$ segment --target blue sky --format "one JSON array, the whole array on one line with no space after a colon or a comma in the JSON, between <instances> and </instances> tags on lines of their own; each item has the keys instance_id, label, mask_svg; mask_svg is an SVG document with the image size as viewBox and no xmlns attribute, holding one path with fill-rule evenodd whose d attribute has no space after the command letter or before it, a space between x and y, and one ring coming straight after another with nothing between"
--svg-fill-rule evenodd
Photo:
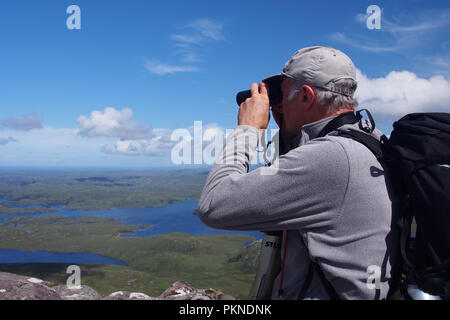
<instances>
[{"instance_id":1,"label":"blue sky","mask_svg":"<svg viewBox=\"0 0 450 320\"><path fill-rule=\"evenodd\" d=\"M446 1L234 1L215 1L71 0L49 0L43 1L1 0L0 8L0 167L151 167L172 166L170 134L177 129L184 128L192 133L194 121L202 121L203 127L218 131L233 128L237 121L236 92L247 89L251 83L281 71L284 64L297 49L312 45L323 45L338 48L350 56L358 69L359 85L357 96L361 106L370 109L382 130L389 133L393 121L410 112L450 111L450 4ZM66 25L68 5L77 4L81 10L81 30L69 30ZM366 23L368 6L374 4L381 8L381 30L368 30Z\"/></svg>"}]
</instances>

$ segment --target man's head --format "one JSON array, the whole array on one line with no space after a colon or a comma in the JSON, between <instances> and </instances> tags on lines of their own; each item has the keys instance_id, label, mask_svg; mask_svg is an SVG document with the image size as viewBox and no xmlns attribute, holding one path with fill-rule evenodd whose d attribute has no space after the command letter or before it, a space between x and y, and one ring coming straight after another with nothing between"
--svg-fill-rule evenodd
<instances>
[{"instance_id":1,"label":"man's head","mask_svg":"<svg viewBox=\"0 0 450 320\"><path fill-rule=\"evenodd\" d=\"M281 80L282 100L277 104L272 106L273 113L283 114L283 131L292 136L300 134L301 126L334 115L354 110L358 102L352 97L357 87L356 76L356 70L350 58L339 50L327 47L309 47L297 51L286 64L281 74L265 79L264 82L269 83Z\"/></svg>"}]
</instances>

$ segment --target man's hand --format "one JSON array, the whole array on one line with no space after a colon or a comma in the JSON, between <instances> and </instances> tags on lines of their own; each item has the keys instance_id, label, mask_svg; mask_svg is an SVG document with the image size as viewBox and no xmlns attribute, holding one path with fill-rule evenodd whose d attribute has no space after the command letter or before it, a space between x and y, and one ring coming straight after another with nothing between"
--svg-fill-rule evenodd
<instances>
[{"instance_id":1,"label":"man's hand","mask_svg":"<svg viewBox=\"0 0 450 320\"><path fill-rule=\"evenodd\" d=\"M258 88L258 83L252 83L251 88L251 97L245 100L240 106L238 117L238 125L247 125L252 126L258 129L266 129L268 125L270 119L269 104L269 98L266 86L262 81Z\"/></svg>"}]
</instances>

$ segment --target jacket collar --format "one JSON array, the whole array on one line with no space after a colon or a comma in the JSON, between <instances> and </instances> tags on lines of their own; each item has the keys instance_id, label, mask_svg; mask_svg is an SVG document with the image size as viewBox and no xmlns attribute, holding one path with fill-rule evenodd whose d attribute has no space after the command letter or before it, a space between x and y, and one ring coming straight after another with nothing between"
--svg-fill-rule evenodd
<instances>
[{"instance_id":1,"label":"jacket collar","mask_svg":"<svg viewBox=\"0 0 450 320\"><path fill-rule=\"evenodd\" d=\"M321 132L329 122L337 116L330 116L332 117L325 118L312 123L307 124L303 126L301 131L301 135L295 137L288 142L284 151L286 152L300 146L305 144L311 140L317 138Z\"/></svg>"},{"instance_id":2,"label":"jacket collar","mask_svg":"<svg viewBox=\"0 0 450 320\"><path fill-rule=\"evenodd\" d=\"M301 131L302 133L300 137L300 144L298 145L302 145L311 140L319 137L319 135L329 122L333 120L333 119L337 117L337 115L333 116L322 119L312 123L307 124L303 126Z\"/></svg>"}]
</instances>

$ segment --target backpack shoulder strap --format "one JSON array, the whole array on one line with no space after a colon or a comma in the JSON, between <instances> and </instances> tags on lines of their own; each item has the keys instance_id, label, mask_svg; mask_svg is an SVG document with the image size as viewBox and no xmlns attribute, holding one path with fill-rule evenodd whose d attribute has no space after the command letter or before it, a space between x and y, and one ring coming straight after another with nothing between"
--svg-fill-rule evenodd
<instances>
[{"instance_id":1,"label":"backpack shoulder strap","mask_svg":"<svg viewBox=\"0 0 450 320\"><path fill-rule=\"evenodd\" d=\"M303 300L305 297L308 289L312 281L313 276L314 272L314 269L312 265L312 263L314 262L310 261L307 274L304 282L300 291L298 298L298 300Z\"/></svg>"},{"instance_id":2,"label":"backpack shoulder strap","mask_svg":"<svg viewBox=\"0 0 450 320\"><path fill-rule=\"evenodd\" d=\"M315 263L311 261L310 260L309 268L305 281L303 284L298 297L298 300L302 300L305 298L307 291L311 284L313 277L315 271L318 274L321 281L327 293L331 300L340 300L340 298L336 291L331 284L326 278L321 268Z\"/></svg>"},{"instance_id":3,"label":"backpack shoulder strap","mask_svg":"<svg viewBox=\"0 0 450 320\"><path fill-rule=\"evenodd\" d=\"M331 284L326 278L322 270L319 265L314 262L310 258L308 270L305 280L301 288L300 292L298 296L298 300L302 300L305 298L307 291L311 284L313 279L314 273L318 274L321 282L331 300L340 300L340 298L336 291ZM304 246L307 247L303 238L304 237L300 237L301 240Z\"/></svg>"},{"instance_id":4,"label":"backpack shoulder strap","mask_svg":"<svg viewBox=\"0 0 450 320\"><path fill-rule=\"evenodd\" d=\"M359 117L352 112L348 112L340 115L336 117L327 124L321 131L318 136L323 137L331 132L336 130L342 126L346 124L353 124L359 121L360 119Z\"/></svg>"},{"instance_id":5,"label":"backpack shoulder strap","mask_svg":"<svg viewBox=\"0 0 450 320\"><path fill-rule=\"evenodd\" d=\"M350 138L358 142L359 142L365 146L375 155L378 160L382 160L383 154L381 147L381 142L377 139L370 135L362 132L356 131L344 131L338 130L338 135L341 136L345 137ZM385 135L384 137L383 135L382 140L383 141L384 139Z\"/></svg>"},{"instance_id":6,"label":"backpack shoulder strap","mask_svg":"<svg viewBox=\"0 0 450 320\"><path fill-rule=\"evenodd\" d=\"M372 133L375 128L375 122L370 112L366 109L362 109L353 113L352 111L340 114L330 121L321 131L317 137L323 137L332 132L333 131L337 130L344 125L349 124L354 124L359 122L359 128L363 131L367 133ZM363 117L361 113L365 110L368 120L368 125L363 124Z\"/></svg>"}]
</instances>

